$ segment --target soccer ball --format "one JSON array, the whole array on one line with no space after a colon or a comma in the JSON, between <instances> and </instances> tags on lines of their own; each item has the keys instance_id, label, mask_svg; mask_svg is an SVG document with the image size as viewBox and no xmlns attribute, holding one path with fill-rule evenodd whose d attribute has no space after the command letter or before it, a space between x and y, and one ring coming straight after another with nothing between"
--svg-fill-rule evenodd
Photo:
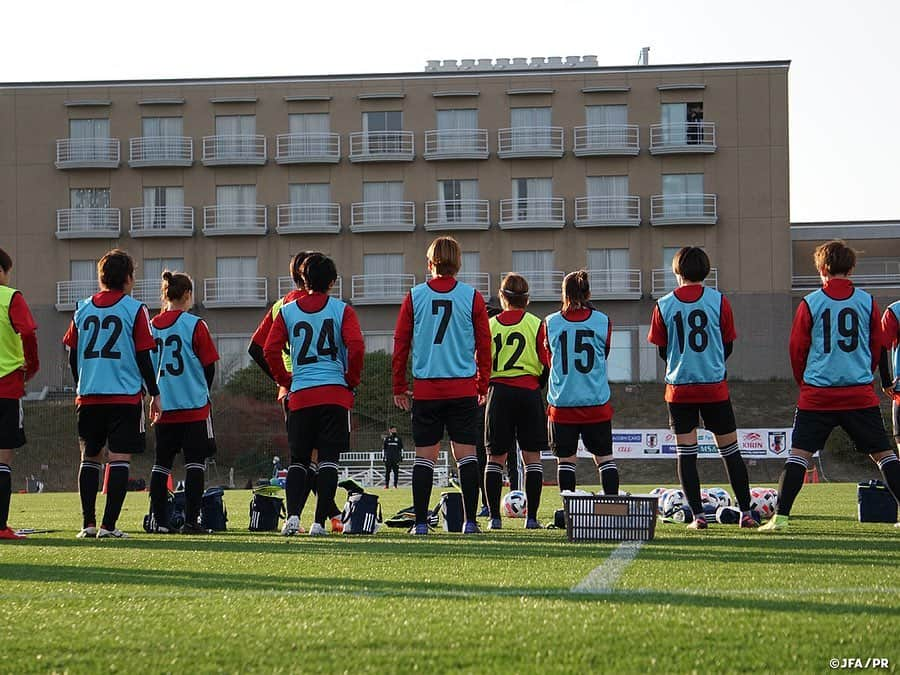
<instances>
[{"instance_id":1,"label":"soccer ball","mask_svg":"<svg viewBox=\"0 0 900 675\"><path fill-rule=\"evenodd\" d=\"M687 499L683 492L679 489L669 489L661 496L660 501L661 513L665 516L675 512L678 509L687 505Z\"/></svg>"},{"instance_id":2,"label":"soccer ball","mask_svg":"<svg viewBox=\"0 0 900 675\"><path fill-rule=\"evenodd\" d=\"M517 490L508 492L503 500L502 507L504 514L510 518L524 518L527 514L527 502L525 493Z\"/></svg>"},{"instance_id":3,"label":"soccer ball","mask_svg":"<svg viewBox=\"0 0 900 675\"><path fill-rule=\"evenodd\" d=\"M751 488L750 492L751 500L751 510L757 512L763 519L771 518L775 513L777 506L777 491L770 488Z\"/></svg>"},{"instance_id":4,"label":"soccer ball","mask_svg":"<svg viewBox=\"0 0 900 675\"><path fill-rule=\"evenodd\" d=\"M724 488L717 487L707 489L712 501L713 497L717 503L717 506L731 506L733 503L731 496Z\"/></svg>"}]
</instances>

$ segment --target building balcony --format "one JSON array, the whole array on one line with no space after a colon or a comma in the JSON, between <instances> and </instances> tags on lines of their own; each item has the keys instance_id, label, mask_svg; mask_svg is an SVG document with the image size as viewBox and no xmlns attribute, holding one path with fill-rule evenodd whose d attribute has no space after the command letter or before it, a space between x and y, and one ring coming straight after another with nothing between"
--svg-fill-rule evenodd
<instances>
[{"instance_id":1,"label":"building balcony","mask_svg":"<svg viewBox=\"0 0 900 675\"><path fill-rule=\"evenodd\" d=\"M425 131L425 146L424 159L429 160L478 159L485 159L489 158L488 133L487 129L445 129Z\"/></svg>"},{"instance_id":2,"label":"building balcony","mask_svg":"<svg viewBox=\"0 0 900 675\"><path fill-rule=\"evenodd\" d=\"M341 212L339 203L293 203L277 205L277 220L276 231L280 234L338 234L341 229Z\"/></svg>"},{"instance_id":3,"label":"building balcony","mask_svg":"<svg viewBox=\"0 0 900 675\"><path fill-rule=\"evenodd\" d=\"M650 223L655 226L676 225L712 225L717 223L717 194L688 193L672 194L651 196L651 208Z\"/></svg>"},{"instance_id":4,"label":"building balcony","mask_svg":"<svg viewBox=\"0 0 900 675\"><path fill-rule=\"evenodd\" d=\"M499 225L501 229L555 229L562 228L565 224L565 200L559 196L549 198L525 198L500 200L500 216Z\"/></svg>"},{"instance_id":5,"label":"building balcony","mask_svg":"<svg viewBox=\"0 0 900 675\"><path fill-rule=\"evenodd\" d=\"M389 202L368 202L352 203L351 208L351 232L357 233L380 232L412 232L415 228L415 203L408 201L391 201Z\"/></svg>"},{"instance_id":6,"label":"building balcony","mask_svg":"<svg viewBox=\"0 0 900 675\"><path fill-rule=\"evenodd\" d=\"M615 269L611 270L588 270L591 295L591 299L620 300L639 300L642 296L642 274L640 270L634 269Z\"/></svg>"},{"instance_id":7,"label":"building balcony","mask_svg":"<svg viewBox=\"0 0 900 675\"><path fill-rule=\"evenodd\" d=\"M279 134L276 138L276 163L281 164L307 164L336 163L340 161L341 146L339 134L326 132L308 132L304 133L295 133Z\"/></svg>"},{"instance_id":8,"label":"building balcony","mask_svg":"<svg viewBox=\"0 0 900 675\"><path fill-rule=\"evenodd\" d=\"M654 155L671 154L691 154L698 153L703 154L714 153L717 147L716 140L716 125L712 122L687 122L676 124L655 124L650 126L650 153Z\"/></svg>"},{"instance_id":9,"label":"building balcony","mask_svg":"<svg viewBox=\"0 0 900 675\"><path fill-rule=\"evenodd\" d=\"M424 227L426 231L484 230L490 229L490 211L489 200L465 200L429 201L425 203L425 220Z\"/></svg>"},{"instance_id":10,"label":"building balcony","mask_svg":"<svg viewBox=\"0 0 900 675\"><path fill-rule=\"evenodd\" d=\"M296 289L293 279L289 276L280 276L278 279L278 290L279 298L282 298L291 291ZM340 299L342 298L342 277L338 276L329 294L331 296Z\"/></svg>"},{"instance_id":11,"label":"building balcony","mask_svg":"<svg viewBox=\"0 0 900 675\"><path fill-rule=\"evenodd\" d=\"M900 288L900 274L894 273L886 273L884 274L853 274L852 279L854 286L865 289L891 289ZM792 291L810 292L821 288L822 284L821 278L817 275L792 275Z\"/></svg>"},{"instance_id":12,"label":"building balcony","mask_svg":"<svg viewBox=\"0 0 900 675\"><path fill-rule=\"evenodd\" d=\"M91 296L98 291L98 286L95 280L89 281L63 281L57 282L57 297L55 307L58 311L73 311L77 302Z\"/></svg>"},{"instance_id":13,"label":"building balcony","mask_svg":"<svg viewBox=\"0 0 900 675\"><path fill-rule=\"evenodd\" d=\"M194 232L194 211L192 207L165 207L135 207L130 209L130 234L132 238L153 237L192 237Z\"/></svg>"},{"instance_id":14,"label":"building balcony","mask_svg":"<svg viewBox=\"0 0 900 675\"><path fill-rule=\"evenodd\" d=\"M162 305L161 294L161 280L157 279L141 279L135 280L131 295L138 301L143 303L150 309L160 309Z\"/></svg>"},{"instance_id":15,"label":"building balcony","mask_svg":"<svg viewBox=\"0 0 900 675\"><path fill-rule=\"evenodd\" d=\"M265 205L218 205L203 207L204 222L203 227L203 235L208 236L241 235L265 235L267 231L267 209Z\"/></svg>"},{"instance_id":16,"label":"building balcony","mask_svg":"<svg viewBox=\"0 0 900 675\"><path fill-rule=\"evenodd\" d=\"M268 303L267 290L267 277L251 277L241 278L219 277L204 279L203 290L203 305L207 308L226 308L265 307Z\"/></svg>"},{"instance_id":17,"label":"building balcony","mask_svg":"<svg viewBox=\"0 0 900 675\"><path fill-rule=\"evenodd\" d=\"M677 281L675 276L671 269L652 269L652 287L651 294L653 298L658 298L671 292L677 288ZM704 282L705 286L718 289L717 268L711 268L710 272Z\"/></svg>"},{"instance_id":18,"label":"building balcony","mask_svg":"<svg viewBox=\"0 0 900 675\"><path fill-rule=\"evenodd\" d=\"M57 219L56 238L61 239L76 239L97 238L104 239L119 238L121 231L120 212L119 208L68 208L57 210Z\"/></svg>"},{"instance_id":19,"label":"building balcony","mask_svg":"<svg viewBox=\"0 0 900 675\"><path fill-rule=\"evenodd\" d=\"M592 125L576 127L573 134L574 143L573 148L574 155L579 157L596 156L635 156L639 154L640 150L639 129L638 125L622 124L610 124L608 125Z\"/></svg>"},{"instance_id":20,"label":"building balcony","mask_svg":"<svg viewBox=\"0 0 900 675\"><path fill-rule=\"evenodd\" d=\"M521 127L498 129L498 156L502 159L525 158L558 158L564 155L564 130L560 127L547 127Z\"/></svg>"},{"instance_id":21,"label":"building balcony","mask_svg":"<svg viewBox=\"0 0 900 675\"><path fill-rule=\"evenodd\" d=\"M411 274L365 274L361 275L353 275L351 281L351 300L354 305L401 304L409 291L415 284L415 276Z\"/></svg>"},{"instance_id":22,"label":"building balcony","mask_svg":"<svg viewBox=\"0 0 900 675\"><path fill-rule=\"evenodd\" d=\"M264 165L267 160L267 145L265 135L243 134L241 135L219 135L207 136L203 138L202 154L202 163L207 166L248 165Z\"/></svg>"},{"instance_id":23,"label":"building balcony","mask_svg":"<svg viewBox=\"0 0 900 675\"><path fill-rule=\"evenodd\" d=\"M55 165L57 169L100 168L118 168L120 161L120 146L118 138L94 138L72 139L68 138L56 140L56 158Z\"/></svg>"},{"instance_id":24,"label":"building balcony","mask_svg":"<svg viewBox=\"0 0 900 675\"><path fill-rule=\"evenodd\" d=\"M610 196L578 197L575 201L575 227L634 227L639 226L641 221L640 204L640 197L636 195L629 195L625 196Z\"/></svg>"},{"instance_id":25,"label":"building balcony","mask_svg":"<svg viewBox=\"0 0 900 675\"><path fill-rule=\"evenodd\" d=\"M492 291L491 286L490 274L485 272L470 273L464 272L459 272L456 276L457 280L471 286L483 296L485 300L489 299Z\"/></svg>"},{"instance_id":26,"label":"building balcony","mask_svg":"<svg viewBox=\"0 0 900 675\"><path fill-rule=\"evenodd\" d=\"M130 138L129 166L133 168L150 167L190 167L193 163L193 139L189 137L152 136Z\"/></svg>"},{"instance_id":27,"label":"building balcony","mask_svg":"<svg viewBox=\"0 0 900 675\"><path fill-rule=\"evenodd\" d=\"M529 285L529 297L530 301L553 301L558 302L561 300L562 284L566 273L562 271L544 270L515 270L514 272L526 278ZM502 274L505 278L506 273Z\"/></svg>"},{"instance_id":28,"label":"building balcony","mask_svg":"<svg viewBox=\"0 0 900 675\"><path fill-rule=\"evenodd\" d=\"M350 133L350 161L355 163L369 162L413 161L415 156L414 147L414 134L410 131L370 131Z\"/></svg>"}]
</instances>

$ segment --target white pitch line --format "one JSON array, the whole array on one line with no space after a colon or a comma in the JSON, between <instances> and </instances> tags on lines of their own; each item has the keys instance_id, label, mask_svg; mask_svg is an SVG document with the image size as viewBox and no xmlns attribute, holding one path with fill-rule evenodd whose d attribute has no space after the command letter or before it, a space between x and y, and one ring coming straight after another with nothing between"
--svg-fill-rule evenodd
<instances>
[{"instance_id":1,"label":"white pitch line","mask_svg":"<svg viewBox=\"0 0 900 675\"><path fill-rule=\"evenodd\" d=\"M644 542L639 541L634 542L623 542L614 550L602 564L595 568L580 582L571 588L571 593L605 594L612 592L616 583L624 571L637 555Z\"/></svg>"}]
</instances>

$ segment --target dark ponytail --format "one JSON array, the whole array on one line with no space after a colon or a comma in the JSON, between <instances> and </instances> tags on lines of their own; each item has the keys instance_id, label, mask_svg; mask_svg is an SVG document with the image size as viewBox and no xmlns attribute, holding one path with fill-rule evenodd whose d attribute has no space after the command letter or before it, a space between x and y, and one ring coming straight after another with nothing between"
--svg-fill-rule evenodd
<instances>
[{"instance_id":1,"label":"dark ponytail","mask_svg":"<svg viewBox=\"0 0 900 675\"><path fill-rule=\"evenodd\" d=\"M181 300L187 292L193 292L193 284L190 276L182 272L172 272L166 269L162 274L161 297L163 303L170 301L175 302Z\"/></svg>"},{"instance_id":2,"label":"dark ponytail","mask_svg":"<svg viewBox=\"0 0 900 675\"><path fill-rule=\"evenodd\" d=\"M563 282L562 295L562 312L565 313L574 309L591 308L590 301L590 286L588 273L583 269L567 274Z\"/></svg>"}]
</instances>

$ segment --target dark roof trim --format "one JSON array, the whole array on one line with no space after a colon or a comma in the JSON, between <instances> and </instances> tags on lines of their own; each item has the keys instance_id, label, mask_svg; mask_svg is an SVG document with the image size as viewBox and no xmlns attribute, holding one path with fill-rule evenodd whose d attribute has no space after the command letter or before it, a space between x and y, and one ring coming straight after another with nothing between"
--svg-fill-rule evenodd
<instances>
[{"instance_id":1,"label":"dark roof trim","mask_svg":"<svg viewBox=\"0 0 900 675\"><path fill-rule=\"evenodd\" d=\"M588 94L593 93L628 93L632 87L623 85L621 86L602 86L586 87L581 89L582 93Z\"/></svg>"},{"instance_id":2,"label":"dark roof trim","mask_svg":"<svg viewBox=\"0 0 900 675\"><path fill-rule=\"evenodd\" d=\"M324 101L330 101L333 97L329 95L299 95L295 96L284 96L284 102L301 102Z\"/></svg>"},{"instance_id":3,"label":"dark roof trim","mask_svg":"<svg viewBox=\"0 0 900 675\"><path fill-rule=\"evenodd\" d=\"M232 96L223 96L221 97L214 97L209 99L210 103L217 104L242 103L258 103L258 97Z\"/></svg>"},{"instance_id":4,"label":"dark roof trim","mask_svg":"<svg viewBox=\"0 0 900 675\"><path fill-rule=\"evenodd\" d=\"M89 99L83 100L66 100L63 104L67 107L108 107L112 105L111 100Z\"/></svg>"},{"instance_id":5,"label":"dark roof trim","mask_svg":"<svg viewBox=\"0 0 900 675\"><path fill-rule=\"evenodd\" d=\"M185 102L185 98L154 98L142 99L138 101L138 105L183 105Z\"/></svg>"},{"instance_id":6,"label":"dark roof trim","mask_svg":"<svg viewBox=\"0 0 900 675\"><path fill-rule=\"evenodd\" d=\"M432 92L432 96L436 98L443 97L475 97L480 96L480 91L476 90L470 91L438 91Z\"/></svg>"}]
</instances>

